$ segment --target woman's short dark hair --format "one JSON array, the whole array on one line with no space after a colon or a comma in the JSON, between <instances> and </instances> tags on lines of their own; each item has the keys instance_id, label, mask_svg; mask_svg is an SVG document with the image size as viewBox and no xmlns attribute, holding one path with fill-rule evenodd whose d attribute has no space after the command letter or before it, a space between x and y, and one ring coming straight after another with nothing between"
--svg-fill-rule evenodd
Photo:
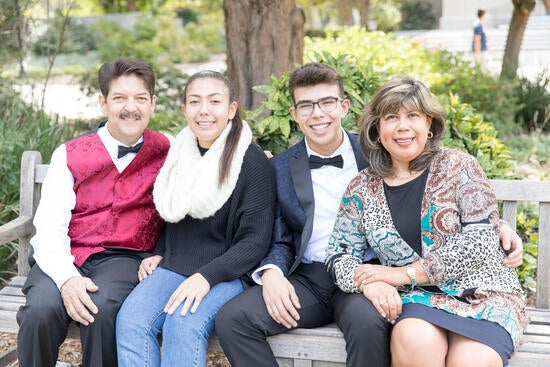
<instances>
[{"instance_id":1,"label":"woman's short dark hair","mask_svg":"<svg viewBox=\"0 0 550 367\"><path fill-rule=\"evenodd\" d=\"M153 98L155 90L155 77L154 72L150 65L141 60L129 58L118 58L104 63L100 68L98 74L98 80L101 92L106 99L108 95L110 87L110 82L119 77L125 75L135 75L145 82L151 98Z\"/></svg>"},{"instance_id":2,"label":"woman's short dark hair","mask_svg":"<svg viewBox=\"0 0 550 367\"><path fill-rule=\"evenodd\" d=\"M239 110L238 108L232 120L232 125L226 139L226 143L220 160L219 175L219 180L218 184L221 185L226 180L229 173L231 162L237 146L243 126L242 118L240 116ZM228 90L229 98L229 103L235 102L235 96L234 89L228 78L216 71L207 70L205 71L200 71L194 74L188 79L181 98L184 105L186 104L188 87L196 80L201 79L213 79L221 81L224 83Z\"/></svg>"},{"instance_id":3,"label":"woman's short dark hair","mask_svg":"<svg viewBox=\"0 0 550 367\"><path fill-rule=\"evenodd\" d=\"M422 170L426 168L434 155L439 149L440 140L445 131L446 115L444 108L438 103L424 84L419 81L407 76L403 76L392 79L380 87L369 102L360 119L360 144L363 154L374 171L382 177L386 177L394 173L391 156L379 141L379 126L381 117L398 112L400 108L422 112L432 119L430 130L433 136L427 140L426 145L423 152L409 163L409 170Z\"/></svg>"},{"instance_id":4,"label":"woman's short dark hair","mask_svg":"<svg viewBox=\"0 0 550 367\"><path fill-rule=\"evenodd\" d=\"M304 65L291 73L289 79L289 89L293 102L296 103L294 92L296 88L314 86L320 84L325 84L336 85L338 88L340 98L344 98L344 91L342 78L334 69L327 65L320 63L316 63L312 62Z\"/></svg>"}]
</instances>

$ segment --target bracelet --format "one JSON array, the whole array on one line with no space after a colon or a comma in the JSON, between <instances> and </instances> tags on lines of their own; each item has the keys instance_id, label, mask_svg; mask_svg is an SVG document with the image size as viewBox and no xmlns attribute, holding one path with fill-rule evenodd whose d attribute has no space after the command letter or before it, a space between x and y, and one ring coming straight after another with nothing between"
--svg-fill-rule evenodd
<instances>
[{"instance_id":1,"label":"bracelet","mask_svg":"<svg viewBox=\"0 0 550 367\"><path fill-rule=\"evenodd\" d=\"M413 266L409 264L409 265L406 266L406 272L410 280L411 284L411 288L414 288L417 284L416 278L416 274L415 270Z\"/></svg>"}]
</instances>

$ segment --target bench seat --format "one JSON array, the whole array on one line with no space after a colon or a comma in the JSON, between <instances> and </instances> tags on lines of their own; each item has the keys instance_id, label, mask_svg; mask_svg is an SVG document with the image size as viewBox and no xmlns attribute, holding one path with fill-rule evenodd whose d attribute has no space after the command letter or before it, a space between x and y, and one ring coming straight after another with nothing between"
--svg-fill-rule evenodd
<instances>
[{"instance_id":1,"label":"bench seat","mask_svg":"<svg viewBox=\"0 0 550 367\"><path fill-rule=\"evenodd\" d=\"M518 201L537 202L539 209L537 279L536 306L528 309L531 320L521 340L519 349L511 358L509 367L550 367L550 182L499 180L491 180L491 184L496 193L498 199L502 201L502 216L514 229L516 225ZM20 217L0 227L0 245L15 240L19 241L19 252L18 275L11 280L10 284L0 290L0 332L17 332L16 311L26 301L21 291L29 270L26 260L30 251L29 241L33 234L32 220L40 197L40 187L49 167L41 162L40 152L26 151L22 158L21 174ZM342 334L335 324L313 329L296 329L283 334L267 338L280 366L289 367L328 367L345 366L346 351ZM209 341L209 351L222 351L217 339L214 335ZM71 327L69 336L77 338L79 333L76 327Z\"/></svg>"}]
</instances>

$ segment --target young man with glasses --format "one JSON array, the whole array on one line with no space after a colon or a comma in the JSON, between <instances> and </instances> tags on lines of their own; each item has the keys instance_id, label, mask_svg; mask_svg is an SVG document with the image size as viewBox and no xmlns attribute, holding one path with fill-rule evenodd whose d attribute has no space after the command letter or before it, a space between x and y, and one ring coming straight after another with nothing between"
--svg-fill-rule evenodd
<instances>
[{"instance_id":1,"label":"young man with glasses","mask_svg":"<svg viewBox=\"0 0 550 367\"><path fill-rule=\"evenodd\" d=\"M220 311L216 319L216 332L232 367L265 366L278 366L266 338L297 327L306 328L318 327L335 321L343 332L346 342L347 366L390 366L389 337L389 324L362 294L347 294L337 289L324 266L325 254L341 198L350 180L367 165L360 151L357 136L343 130L341 122L349 109L350 102L344 98L342 78L331 67L317 63L309 63L290 74L289 87L294 104L289 110L305 136L303 141L271 159L276 173L278 202L270 252L251 276L259 286L252 286L227 303ZM517 250L513 256L517 265ZM365 261L372 260L369 254ZM519 257L521 264L521 247Z\"/></svg>"}]
</instances>

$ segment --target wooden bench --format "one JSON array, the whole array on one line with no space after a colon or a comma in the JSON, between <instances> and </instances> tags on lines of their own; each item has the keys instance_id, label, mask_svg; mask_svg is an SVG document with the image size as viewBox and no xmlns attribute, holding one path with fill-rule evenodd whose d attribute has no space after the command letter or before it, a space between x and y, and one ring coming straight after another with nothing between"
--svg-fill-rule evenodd
<instances>
[{"instance_id":1,"label":"wooden bench","mask_svg":"<svg viewBox=\"0 0 550 367\"><path fill-rule=\"evenodd\" d=\"M522 339L520 348L510 361L510 367L541 367L550 365L550 182L499 180L490 180L498 199L503 201L503 218L515 228L518 201L522 201L539 203L539 236L537 278L536 308L529 308L531 322ZM23 153L21 165L20 217L0 227L0 245L15 240L19 241L18 275L14 277L9 285L0 290L0 332L17 332L18 328L15 315L18 309L25 302L21 289L29 270L27 260L30 250L30 239L34 232L32 220L39 201L41 184L46 176L48 165L43 164L40 152L28 151ZM297 329L268 339L273 351L281 366L308 367L332 367L345 365L345 344L340 330L334 324L314 329ZM214 335L209 342L209 351L222 351ZM70 335L76 336L78 331L74 327Z\"/></svg>"}]
</instances>

